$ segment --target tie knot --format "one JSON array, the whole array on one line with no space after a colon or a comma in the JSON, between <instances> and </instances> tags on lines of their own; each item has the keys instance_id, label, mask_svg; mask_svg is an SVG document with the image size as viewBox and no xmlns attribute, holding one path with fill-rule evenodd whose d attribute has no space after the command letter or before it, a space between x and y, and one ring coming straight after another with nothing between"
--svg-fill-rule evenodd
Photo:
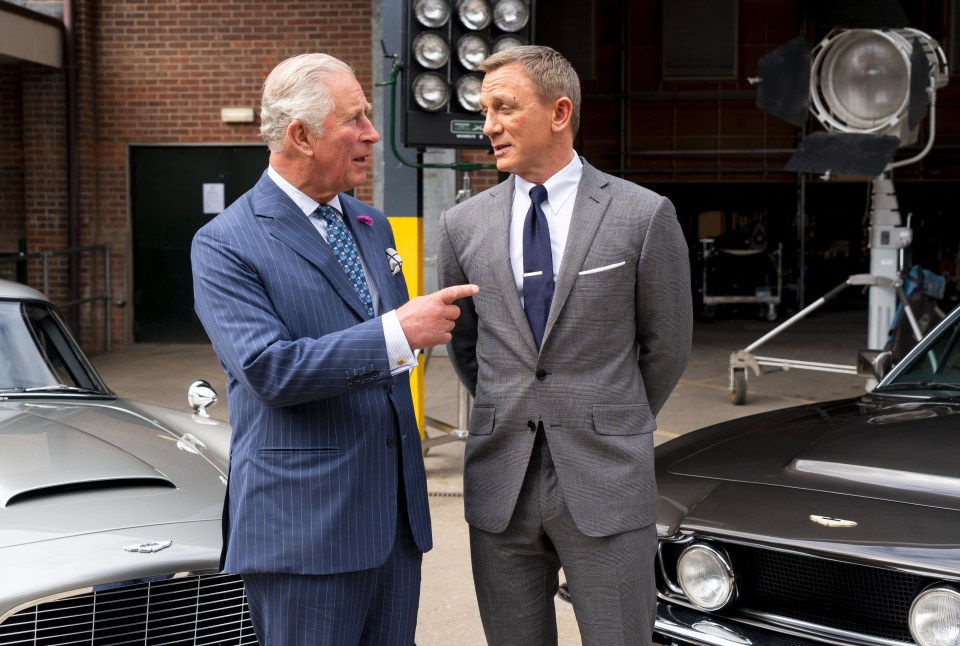
<instances>
[{"instance_id":1,"label":"tie knot","mask_svg":"<svg viewBox=\"0 0 960 646\"><path fill-rule=\"evenodd\" d=\"M333 207L327 204L323 204L318 207L318 214L323 218L329 222L332 220L339 220L339 212Z\"/></svg>"},{"instance_id":2,"label":"tie knot","mask_svg":"<svg viewBox=\"0 0 960 646\"><path fill-rule=\"evenodd\" d=\"M546 188L541 185L537 185L530 189L529 194L532 204L538 205L547 200L548 194Z\"/></svg>"}]
</instances>

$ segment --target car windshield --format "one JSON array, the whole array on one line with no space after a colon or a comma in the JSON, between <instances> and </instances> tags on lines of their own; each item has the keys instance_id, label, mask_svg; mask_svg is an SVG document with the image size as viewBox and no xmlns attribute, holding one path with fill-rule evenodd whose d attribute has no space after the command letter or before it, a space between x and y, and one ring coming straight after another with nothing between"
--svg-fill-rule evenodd
<instances>
[{"instance_id":1,"label":"car windshield","mask_svg":"<svg viewBox=\"0 0 960 646\"><path fill-rule=\"evenodd\" d=\"M894 378L884 385L884 390L901 390L906 388L917 387L928 389L953 390L960 391L960 328L960 318L954 318L951 325L939 328L936 336L923 352L914 356L911 361L898 370Z\"/></svg>"},{"instance_id":2,"label":"car windshield","mask_svg":"<svg viewBox=\"0 0 960 646\"><path fill-rule=\"evenodd\" d=\"M7 395L15 393L56 393L83 392L108 393L79 352L53 309L45 304L10 301L0 301L0 394Z\"/></svg>"}]
</instances>

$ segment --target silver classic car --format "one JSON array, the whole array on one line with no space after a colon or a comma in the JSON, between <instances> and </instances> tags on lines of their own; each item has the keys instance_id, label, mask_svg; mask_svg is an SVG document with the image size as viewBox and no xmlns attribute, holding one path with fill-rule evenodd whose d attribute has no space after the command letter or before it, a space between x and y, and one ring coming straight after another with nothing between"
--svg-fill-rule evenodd
<instances>
[{"instance_id":1,"label":"silver classic car","mask_svg":"<svg viewBox=\"0 0 960 646\"><path fill-rule=\"evenodd\" d=\"M656 464L659 499L658 605L655 642L668 645L762 646L812 646L816 644L954 646L960 644L960 308L956 309L869 393L860 397L802 406L746 417L696 431L657 447Z\"/></svg>"},{"instance_id":2,"label":"silver classic car","mask_svg":"<svg viewBox=\"0 0 960 646\"><path fill-rule=\"evenodd\" d=\"M256 645L240 578L218 573L221 541L221 513L226 480L229 426L206 416L203 405L215 396L201 381L191 386L197 412L193 415L121 399L109 390L79 349L54 307L42 294L22 285L0 280L0 644L193 644Z\"/></svg>"}]
</instances>

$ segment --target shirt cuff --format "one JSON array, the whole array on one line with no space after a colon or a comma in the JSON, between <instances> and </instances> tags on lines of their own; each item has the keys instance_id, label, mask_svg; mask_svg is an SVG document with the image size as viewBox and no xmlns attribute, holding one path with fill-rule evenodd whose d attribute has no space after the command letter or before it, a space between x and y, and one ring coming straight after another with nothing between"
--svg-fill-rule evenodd
<instances>
[{"instance_id":1,"label":"shirt cuff","mask_svg":"<svg viewBox=\"0 0 960 646\"><path fill-rule=\"evenodd\" d=\"M389 363L391 368L391 375L395 375L412 370L418 365L417 357L410 347L404 334L395 310L392 310L382 315L382 322Z\"/></svg>"}]
</instances>

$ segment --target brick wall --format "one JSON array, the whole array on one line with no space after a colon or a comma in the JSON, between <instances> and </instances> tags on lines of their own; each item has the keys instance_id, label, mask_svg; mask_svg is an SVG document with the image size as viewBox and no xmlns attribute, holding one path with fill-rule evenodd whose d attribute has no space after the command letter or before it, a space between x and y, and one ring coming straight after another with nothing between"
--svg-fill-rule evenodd
<instances>
[{"instance_id":1,"label":"brick wall","mask_svg":"<svg viewBox=\"0 0 960 646\"><path fill-rule=\"evenodd\" d=\"M127 149L130 144L179 144L258 143L258 124L224 124L220 118L221 106L253 107L258 115L260 90L267 73L281 60L307 51L324 51L353 65L369 99L373 94L370 48L371 8L369 0L331 2L301 1L211 1L188 3L159 0L118 2L103 0L77 0L85 17L89 15L92 49L84 56L85 72L95 65L85 100L85 114L96 115L96 137L84 141L84 167L95 170L93 194L84 193L85 231L90 230L91 242L109 243L114 254L112 282L117 298L129 299L132 292L129 250ZM114 344L128 343L132 317L130 309L115 308L113 322ZM359 198L372 201L372 181L357 190Z\"/></svg>"},{"instance_id":2,"label":"brick wall","mask_svg":"<svg viewBox=\"0 0 960 646\"><path fill-rule=\"evenodd\" d=\"M24 157L23 136L22 67L13 65L0 65L0 108L0 161L0 258L8 254L15 253L19 250L19 241L26 236L26 227L24 218L23 167ZM16 273L15 265L3 263L0 266L0 278L13 279Z\"/></svg>"}]
</instances>

